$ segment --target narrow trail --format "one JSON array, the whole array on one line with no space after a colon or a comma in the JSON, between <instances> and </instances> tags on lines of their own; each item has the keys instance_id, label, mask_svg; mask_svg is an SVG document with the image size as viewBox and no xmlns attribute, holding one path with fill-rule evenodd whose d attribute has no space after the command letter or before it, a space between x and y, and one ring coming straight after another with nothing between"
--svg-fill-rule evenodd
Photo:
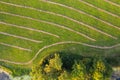
<instances>
[{"instance_id":1,"label":"narrow trail","mask_svg":"<svg viewBox=\"0 0 120 80\"><path fill-rule=\"evenodd\" d=\"M117 15L105 10L95 6L94 5L84 1L85 0L78 0L82 2L83 2L83 3L88 5L99 10L100 11L104 12L115 17L120 18L120 16Z\"/></svg>"},{"instance_id":2,"label":"narrow trail","mask_svg":"<svg viewBox=\"0 0 120 80\"><path fill-rule=\"evenodd\" d=\"M0 41L0 45L2 45L14 48L22 50L31 52L33 50L25 48L13 45L1 42Z\"/></svg>"},{"instance_id":3,"label":"narrow trail","mask_svg":"<svg viewBox=\"0 0 120 80\"><path fill-rule=\"evenodd\" d=\"M24 40L30 41L36 43L42 43L44 41L40 41L28 38L22 36L18 36L16 35L4 32L1 32L0 30L0 34L3 34L4 35L13 37L18 38Z\"/></svg>"},{"instance_id":4,"label":"narrow trail","mask_svg":"<svg viewBox=\"0 0 120 80\"><path fill-rule=\"evenodd\" d=\"M104 1L109 3L115 6L120 7L120 5L117 4L109 0L104 0Z\"/></svg>"},{"instance_id":5,"label":"narrow trail","mask_svg":"<svg viewBox=\"0 0 120 80\"><path fill-rule=\"evenodd\" d=\"M39 49L39 50L31 60L27 62L22 62L24 63L20 62L15 62L7 60L1 59L0 60L1 61L14 64L23 65L27 65L33 62L42 51L48 48L59 45L66 44L79 44L80 45L89 47L99 49L106 50L115 48L120 46L120 44L118 44L111 46L107 47L109 46L100 46L92 45L80 42L72 41L65 41L63 42L59 42L49 45L42 47L44 48Z\"/></svg>"},{"instance_id":6,"label":"narrow trail","mask_svg":"<svg viewBox=\"0 0 120 80\"><path fill-rule=\"evenodd\" d=\"M59 38L59 36L45 31L36 29L31 28L23 26L19 26L17 25L4 22L0 21L0 24L2 24L15 27L27 30L38 32L46 34L54 37Z\"/></svg>"},{"instance_id":7,"label":"narrow trail","mask_svg":"<svg viewBox=\"0 0 120 80\"><path fill-rule=\"evenodd\" d=\"M60 25L55 23L42 20L29 17L15 14L10 13L6 12L0 12L0 13L9 15L13 16L17 16L18 17L32 20L36 21L41 22L52 25L62 28L75 33L80 35L92 41L97 41L95 39L91 38L88 36L82 33L76 31L70 28Z\"/></svg>"}]
</instances>

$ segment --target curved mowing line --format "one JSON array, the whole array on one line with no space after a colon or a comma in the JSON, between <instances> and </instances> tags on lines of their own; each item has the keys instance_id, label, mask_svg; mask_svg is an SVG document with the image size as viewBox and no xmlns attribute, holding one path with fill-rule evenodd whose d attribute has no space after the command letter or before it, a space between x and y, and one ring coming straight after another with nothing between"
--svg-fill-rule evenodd
<instances>
[{"instance_id":1,"label":"curved mowing line","mask_svg":"<svg viewBox=\"0 0 120 80\"><path fill-rule=\"evenodd\" d=\"M52 36L59 38L59 36L51 33L40 30L36 29L30 28L24 26L20 26L13 24L8 23L0 21L0 24L2 24L15 27L28 30L38 32L46 34Z\"/></svg>"},{"instance_id":2,"label":"curved mowing line","mask_svg":"<svg viewBox=\"0 0 120 80\"><path fill-rule=\"evenodd\" d=\"M57 5L70 9L76 11L80 13L85 14L91 17L101 21L102 22L103 22L109 25L110 26L111 26L120 30L120 28L118 28L118 27L111 24L107 22L101 20L93 16L81 11L69 6L67 6L63 4L58 3L49 1L46 1L46 2ZM117 37L115 37L109 34L98 29L93 27L94 26L91 26L82 22L80 22L71 18L70 18L66 16L63 17L67 18L68 18L68 19L73 21L77 23L85 26L98 32L105 35L110 37L114 39L117 39ZM43 1L45 0L41 0ZM63 16L63 15L62 14L62 16Z\"/></svg>"},{"instance_id":3,"label":"curved mowing line","mask_svg":"<svg viewBox=\"0 0 120 80\"><path fill-rule=\"evenodd\" d=\"M33 18L26 16L19 15L6 12L1 11L0 13L9 15L14 16L15 16L28 19L36 21L41 22L52 25L62 28L75 33L80 35L92 41L97 41L95 39L91 38L84 34L76 31L72 29L58 24L51 22L38 19Z\"/></svg>"},{"instance_id":4,"label":"curved mowing line","mask_svg":"<svg viewBox=\"0 0 120 80\"><path fill-rule=\"evenodd\" d=\"M115 6L120 7L120 5L117 4L109 0L104 0L104 1L109 3Z\"/></svg>"},{"instance_id":5,"label":"curved mowing line","mask_svg":"<svg viewBox=\"0 0 120 80\"><path fill-rule=\"evenodd\" d=\"M37 43L42 43L42 41L40 41L28 38L21 36L14 35L9 33L3 32L0 31L0 34L3 34L4 35L13 37L25 40Z\"/></svg>"},{"instance_id":6,"label":"curved mowing line","mask_svg":"<svg viewBox=\"0 0 120 80\"><path fill-rule=\"evenodd\" d=\"M1 3L13 6L18 7L25 8L33 10L40 12L42 12L54 15L60 16L68 19L75 22L79 23L80 22L76 20L67 16L60 14L48 11L46 11L39 9L28 6L25 6L11 3L0 1L0 3ZM102 20L92 15L82 11L69 6L64 5L66 6L60 5L62 6L75 11L79 12L79 13L87 15L102 22L109 25L110 26L111 26L120 30L120 28L116 26L115 26L112 24L108 22ZM52 3L48 1L46 1L49 3ZM54 1L54 3L55 3L55 2Z\"/></svg>"},{"instance_id":7,"label":"curved mowing line","mask_svg":"<svg viewBox=\"0 0 120 80\"><path fill-rule=\"evenodd\" d=\"M1 42L0 43L0 44L6 46L19 49L22 50L29 51L33 51L30 49L24 48L17 46L5 43Z\"/></svg>"},{"instance_id":8,"label":"curved mowing line","mask_svg":"<svg viewBox=\"0 0 120 80\"><path fill-rule=\"evenodd\" d=\"M120 44L118 44L111 46L107 47L109 46L102 46L104 47L100 46L97 46L84 43L80 42L72 41L66 41L64 42L59 42L49 45L42 47L44 48L39 49L39 50L31 60L27 62L22 62L24 63L10 61L8 60L0 59L0 61L4 61L5 62L14 64L25 65L29 64L33 62L33 60L35 60L40 53L41 52L46 49L57 45L68 44L77 44L89 47L94 48L106 50L108 49L112 49L120 46Z\"/></svg>"},{"instance_id":9,"label":"curved mowing line","mask_svg":"<svg viewBox=\"0 0 120 80\"><path fill-rule=\"evenodd\" d=\"M109 34L104 32L96 28L95 28L93 26L88 25L82 22L81 22L74 19L64 15L58 14L53 12L45 11L44 10L36 9L37 8L29 7L29 6L22 6L22 5L17 5L17 4L7 3L7 2L0 1L0 2L8 5L15 6L15 7L27 8L28 9L34 10L39 12L44 12L44 13L52 14L53 15L59 16L62 17L72 21L78 23L78 24L83 25L89 28L92 29L102 34L106 35L106 36L108 36L114 39L117 39L116 37L113 37L112 35ZM109 23L108 23L101 20L99 21L104 22L104 23L114 27L120 30L120 28L117 27ZM94 18L94 16L92 16L88 14L83 12L83 11L82 14L85 14L91 17ZM99 20L98 18L95 17L95 19ZM79 13L81 13L81 11L79 11ZM67 7L67 8L70 8L70 7ZM78 9L77 12L78 12ZM64 6L63 7L64 7ZM73 10L73 9L72 9ZM75 10L76 11L76 10Z\"/></svg>"},{"instance_id":10,"label":"curved mowing line","mask_svg":"<svg viewBox=\"0 0 120 80\"><path fill-rule=\"evenodd\" d=\"M85 12L81 10L79 10L70 6L69 6L62 4L50 1L39 0L42 1L53 4L61 6L75 11L79 13L84 14L90 17L102 22L110 26L120 30L120 29L117 25L116 27L115 25L108 22L104 20L98 18L92 15ZM80 0L80 2L83 2L84 4L84 2Z\"/></svg>"},{"instance_id":11,"label":"curved mowing line","mask_svg":"<svg viewBox=\"0 0 120 80\"><path fill-rule=\"evenodd\" d=\"M99 10L100 11L104 12L115 17L120 18L120 16L117 15L105 10L95 6L94 5L84 1L85 0L78 0L80 1L84 2L83 3L88 5Z\"/></svg>"}]
</instances>

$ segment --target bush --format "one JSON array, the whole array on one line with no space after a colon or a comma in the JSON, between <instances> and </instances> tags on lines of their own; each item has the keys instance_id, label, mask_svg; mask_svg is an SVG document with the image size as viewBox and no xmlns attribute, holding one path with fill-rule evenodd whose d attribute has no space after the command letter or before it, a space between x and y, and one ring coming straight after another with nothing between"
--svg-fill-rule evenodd
<instances>
[{"instance_id":1,"label":"bush","mask_svg":"<svg viewBox=\"0 0 120 80\"><path fill-rule=\"evenodd\" d=\"M76 62L76 60L74 66L73 64L73 69L71 75L72 75L72 79L75 80L86 80L86 68L84 64L80 62Z\"/></svg>"},{"instance_id":2,"label":"bush","mask_svg":"<svg viewBox=\"0 0 120 80\"><path fill-rule=\"evenodd\" d=\"M92 80L108 80L106 79L110 80L109 79L112 73L112 68L105 62L106 61L100 58L98 59L95 58L93 61L93 69L92 76Z\"/></svg>"},{"instance_id":3,"label":"bush","mask_svg":"<svg viewBox=\"0 0 120 80\"><path fill-rule=\"evenodd\" d=\"M59 54L54 54L52 55L51 55L44 59L43 60L40 64L33 67L32 70L31 74L33 78L31 79L34 80L108 80L110 78L112 71L112 69L103 58L95 58L97 57L89 58L84 58L84 57L79 59L73 58L73 57L72 55L72 59L71 59L70 55L69 58L70 60L63 59L65 58ZM70 61L70 63L72 63L72 65L70 64L66 64L64 63L69 63L66 61ZM73 60L73 62L71 61L71 60ZM66 68L67 66L68 68L68 69Z\"/></svg>"}]
</instances>

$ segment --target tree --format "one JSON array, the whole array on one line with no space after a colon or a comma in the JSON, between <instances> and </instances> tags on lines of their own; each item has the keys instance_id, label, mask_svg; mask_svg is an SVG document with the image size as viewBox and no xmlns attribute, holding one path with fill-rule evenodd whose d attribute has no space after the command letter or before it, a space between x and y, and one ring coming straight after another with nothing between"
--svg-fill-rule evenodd
<instances>
[{"instance_id":1,"label":"tree","mask_svg":"<svg viewBox=\"0 0 120 80\"><path fill-rule=\"evenodd\" d=\"M93 61L93 67L92 80L106 80L110 78L112 71L112 67L111 69L107 63L106 63L104 59L100 58L97 58L96 60L96 57Z\"/></svg>"},{"instance_id":2,"label":"tree","mask_svg":"<svg viewBox=\"0 0 120 80\"><path fill-rule=\"evenodd\" d=\"M110 77L112 72L112 69L106 62L103 58L94 58L96 57L90 58L83 58L79 59L74 58L74 59L72 57L72 60L74 60L70 66L67 65L68 62L64 62L68 60L62 59L61 56L58 54L52 54L54 55L50 55L44 59L43 60L41 63L33 67L32 70L31 74L32 76L32 80L109 80ZM70 56L69 57L71 60Z\"/></svg>"},{"instance_id":3,"label":"tree","mask_svg":"<svg viewBox=\"0 0 120 80\"><path fill-rule=\"evenodd\" d=\"M71 76L68 72L64 70L63 73L62 72L58 78L58 80L70 80L71 77L69 76Z\"/></svg>"},{"instance_id":4,"label":"tree","mask_svg":"<svg viewBox=\"0 0 120 80\"><path fill-rule=\"evenodd\" d=\"M32 68L31 76L32 75L33 76L33 80L55 80L59 75L62 70L62 62L60 57L59 54L54 54L54 58L52 58L48 59L48 63L44 64L43 62L40 64Z\"/></svg>"},{"instance_id":5,"label":"tree","mask_svg":"<svg viewBox=\"0 0 120 80\"><path fill-rule=\"evenodd\" d=\"M53 78L57 78L60 73L62 70L62 62L60 57L59 54L54 54L54 58L53 58L48 61L49 63L45 65L44 71L46 74L46 76L47 74L50 79L50 77Z\"/></svg>"},{"instance_id":6,"label":"tree","mask_svg":"<svg viewBox=\"0 0 120 80\"><path fill-rule=\"evenodd\" d=\"M45 69L45 72L50 72L52 69L61 70L62 64L61 57L60 59L59 54L55 54L55 57L54 58L49 60L49 64L46 64L44 71Z\"/></svg>"},{"instance_id":7,"label":"tree","mask_svg":"<svg viewBox=\"0 0 120 80\"><path fill-rule=\"evenodd\" d=\"M76 60L73 66L72 75L72 80L85 80L86 76L86 69L85 65L81 62L78 62Z\"/></svg>"}]
</instances>

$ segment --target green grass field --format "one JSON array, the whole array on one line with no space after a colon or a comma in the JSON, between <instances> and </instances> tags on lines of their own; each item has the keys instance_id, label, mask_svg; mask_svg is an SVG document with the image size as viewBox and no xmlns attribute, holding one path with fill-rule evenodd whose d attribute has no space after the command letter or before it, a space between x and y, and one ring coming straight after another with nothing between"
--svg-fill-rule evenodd
<instances>
[{"instance_id":1,"label":"green grass field","mask_svg":"<svg viewBox=\"0 0 120 80\"><path fill-rule=\"evenodd\" d=\"M91 0L63 0L65 1L59 0L0 0L0 61L2 61L6 63L6 64L19 65L24 65L28 67L40 61L42 57L43 57L50 53L58 51L64 51L69 53L75 53L86 56L93 56L97 55L106 56L116 56L120 55L120 1L118 0Z\"/></svg>"}]
</instances>

